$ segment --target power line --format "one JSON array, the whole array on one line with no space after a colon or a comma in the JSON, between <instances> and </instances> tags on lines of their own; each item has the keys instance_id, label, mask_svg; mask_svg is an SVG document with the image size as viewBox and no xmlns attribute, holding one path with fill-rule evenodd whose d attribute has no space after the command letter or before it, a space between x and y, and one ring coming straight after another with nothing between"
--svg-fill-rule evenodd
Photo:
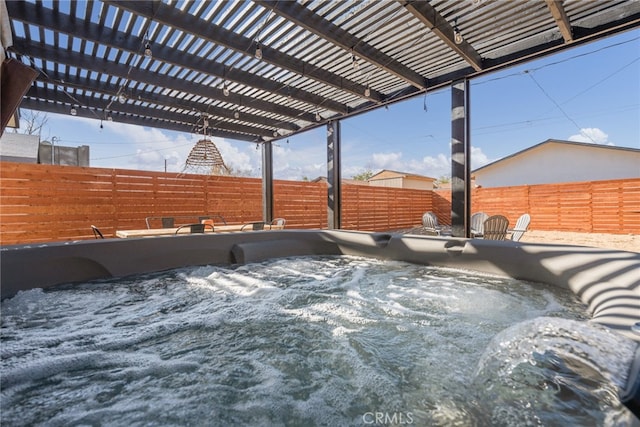
<instances>
[{"instance_id":1,"label":"power line","mask_svg":"<svg viewBox=\"0 0 640 427\"><path fill-rule=\"evenodd\" d=\"M532 73L526 72L536 85L543 93L562 113L569 121L575 125L579 132L583 129L573 120L555 100L554 98L550 96L534 77ZM584 135L591 140L594 144L598 144L590 135L586 134Z\"/></svg>"}]
</instances>

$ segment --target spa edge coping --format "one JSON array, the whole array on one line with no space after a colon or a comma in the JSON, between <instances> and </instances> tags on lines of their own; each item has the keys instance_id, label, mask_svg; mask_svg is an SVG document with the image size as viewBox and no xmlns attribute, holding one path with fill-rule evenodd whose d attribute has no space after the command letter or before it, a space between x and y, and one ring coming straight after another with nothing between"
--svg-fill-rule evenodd
<instances>
[{"instance_id":1,"label":"spa edge coping","mask_svg":"<svg viewBox=\"0 0 640 427\"><path fill-rule=\"evenodd\" d=\"M518 242L334 230L284 230L223 234L198 234L130 239L107 239L6 246L0 248L0 298L8 298L20 291L57 285L147 273L194 265L222 265L243 264L275 258L310 255L355 255L410 262L418 264L467 269L568 288L587 306L593 320L639 343L630 366L626 386L620 390L620 400L637 416L637 427L640 423L640 253L569 245L525 243Z\"/></svg>"},{"instance_id":2,"label":"spa edge coping","mask_svg":"<svg viewBox=\"0 0 640 427\"><path fill-rule=\"evenodd\" d=\"M3 300L21 290L50 287L58 284L80 282L152 272L193 265L221 265L242 264L289 256L316 255L355 255L412 262L418 264L468 269L569 288L588 306L593 320L640 342L640 334L631 330L640 318L640 253L569 245L524 243L518 242L334 230L283 230L274 231L209 235L193 235L130 239L108 239L5 246L0 249L0 295Z\"/></svg>"}]
</instances>

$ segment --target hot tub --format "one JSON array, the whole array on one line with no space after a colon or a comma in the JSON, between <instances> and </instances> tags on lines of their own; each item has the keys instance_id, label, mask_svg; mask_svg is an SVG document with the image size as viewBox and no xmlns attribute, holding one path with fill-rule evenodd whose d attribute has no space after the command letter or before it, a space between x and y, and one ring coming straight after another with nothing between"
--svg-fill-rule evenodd
<instances>
[{"instance_id":1,"label":"hot tub","mask_svg":"<svg viewBox=\"0 0 640 427\"><path fill-rule=\"evenodd\" d=\"M387 234L339 231L282 230L278 231L134 239L114 239L35 245L4 246L1 253L1 291L3 300L21 291L64 284L153 272L194 265L239 265L275 258L309 255L350 255L409 262L417 264L469 269L485 273L501 275L570 289L587 306L593 321L635 342L640 342L640 254L635 253L582 247ZM620 390L620 398L635 414L639 414L640 352L636 347L635 357L630 364L627 385ZM372 421L378 414L371 412Z\"/></svg>"}]
</instances>

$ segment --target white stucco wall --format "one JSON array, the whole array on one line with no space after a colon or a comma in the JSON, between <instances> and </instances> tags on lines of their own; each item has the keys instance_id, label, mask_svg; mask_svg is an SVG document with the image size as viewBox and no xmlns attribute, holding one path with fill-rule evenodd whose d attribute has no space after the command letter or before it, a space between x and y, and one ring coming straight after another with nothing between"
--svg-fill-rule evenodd
<instances>
[{"instance_id":1,"label":"white stucco wall","mask_svg":"<svg viewBox=\"0 0 640 427\"><path fill-rule=\"evenodd\" d=\"M491 187L525 185L552 183L617 179L640 177L640 152L625 150L602 148L595 146L554 143L544 144L485 168L474 172L477 184L484 187Z\"/></svg>"}]
</instances>

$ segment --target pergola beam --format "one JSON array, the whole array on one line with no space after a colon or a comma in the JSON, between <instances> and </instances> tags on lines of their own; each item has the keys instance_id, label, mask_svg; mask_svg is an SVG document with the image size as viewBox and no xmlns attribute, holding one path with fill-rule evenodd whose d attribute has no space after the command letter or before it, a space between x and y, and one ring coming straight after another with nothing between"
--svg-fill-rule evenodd
<instances>
[{"instance_id":1,"label":"pergola beam","mask_svg":"<svg viewBox=\"0 0 640 427\"><path fill-rule=\"evenodd\" d=\"M163 121L154 118L133 116L122 114L113 114L113 121L116 122L146 127L170 130L180 132L193 133L193 125L189 125L182 123ZM69 106L64 104L58 104L30 98L24 98L21 104L21 108L60 114L69 114ZM257 142L255 137L247 135L239 135L231 132L227 132L216 129L207 129L207 135L217 137L250 142ZM77 116L93 119L96 119L94 112L89 109L81 108L77 112Z\"/></svg>"},{"instance_id":2,"label":"pergola beam","mask_svg":"<svg viewBox=\"0 0 640 427\"><path fill-rule=\"evenodd\" d=\"M428 79L414 71L360 39L353 36L346 31L324 19L307 8L294 1L254 0L254 2L274 11L288 20L337 46L347 51L352 51L369 63L392 74L419 89L423 90L428 87Z\"/></svg>"},{"instance_id":3,"label":"pergola beam","mask_svg":"<svg viewBox=\"0 0 640 427\"><path fill-rule=\"evenodd\" d=\"M417 2L406 0L397 0L401 4L436 35L450 48L454 51L472 66L475 71L482 71L483 67L482 63L482 59L478 53L467 41L463 40L459 43L456 43L455 38L454 27L430 4L426 1Z\"/></svg>"},{"instance_id":4,"label":"pergola beam","mask_svg":"<svg viewBox=\"0 0 640 427\"><path fill-rule=\"evenodd\" d=\"M293 87L285 87L280 83L248 72L237 68L230 69L222 64L208 60L189 53L172 49L166 46L157 45L153 47L153 60L186 68L209 76L213 76L267 92L274 93L313 105L320 105L329 110L340 113L345 113L349 110L345 104L339 103L313 93ZM58 12L42 15L42 9L26 2L9 2L8 7L13 18L29 24L44 27L62 34L77 37L76 29L82 28L83 39L115 49L137 55L141 54L144 41L130 35Z\"/></svg>"},{"instance_id":5,"label":"pergola beam","mask_svg":"<svg viewBox=\"0 0 640 427\"><path fill-rule=\"evenodd\" d=\"M224 97L223 91L220 89L176 78L163 74L135 67L131 67L69 50L56 49L37 42L18 38L13 40L16 52L28 52L29 56L57 63L106 74L137 82L144 83L156 87L160 87L205 97L216 99ZM231 93L226 99L233 104L257 109L285 116L310 122L315 122L315 115L307 112L265 101Z\"/></svg>"},{"instance_id":6,"label":"pergola beam","mask_svg":"<svg viewBox=\"0 0 640 427\"><path fill-rule=\"evenodd\" d=\"M177 100L173 97L146 90L138 90L136 94L135 100L142 103L148 103L175 109L191 110L214 117L226 119L235 119L235 111L226 108L216 107L204 102L198 102L186 99ZM61 73L56 70L46 70L47 78L42 75L36 80L43 83L63 86L67 88L97 93L107 97L113 97L120 90L117 85L100 80ZM300 127L288 121L280 121L253 114L242 112L241 117L242 121L266 126L273 129L283 129L294 132L300 129ZM113 102L108 111L118 112L120 103Z\"/></svg>"},{"instance_id":7,"label":"pergola beam","mask_svg":"<svg viewBox=\"0 0 640 427\"><path fill-rule=\"evenodd\" d=\"M106 4L126 10L140 16L143 16L163 24L233 50L244 55L252 55L255 50L255 41L214 24L185 13L177 11L174 7L160 2L108 0L102 0ZM300 75L317 81L325 85L358 95L363 96L365 86L346 79L338 75L273 49L269 49L268 46L262 46L262 60ZM372 92L372 97L382 101L382 94ZM281 93L286 96L287 87L283 87ZM316 103L324 107L325 103Z\"/></svg>"},{"instance_id":8,"label":"pergola beam","mask_svg":"<svg viewBox=\"0 0 640 427\"><path fill-rule=\"evenodd\" d=\"M97 114L99 112L104 114L95 116L94 114L93 118L107 119L104 100L82 94L75 93L68 95L64 93L50 89L32 86L25 96L35 99L52 101L58 104L63 105L67 104L67 108L66 113L68 114L71 106L75 106L77 100L77 110L79 111L84 108L92 110ZM192 133L196 133L197 128L202 125L198 124L201 119L200 114L186 114L174 112L156 108L146 107L142 105L136 105L132 103L118 104L117 113L126 115L152 118L156 118L162 121L181 123L192 126ZM234 135L239 134L256 135L266 137L272 137L272 131L264 129L258 131L256 128L238 124L231 124L227 122L216 124L215 120L210 120L210 126ZM109 110L112 114L115 110Z\"/></svg>"},{"instance_id":9,"label":"pergola beam","mask_svg":"<svg viewBox=\"0 0 640 427\"><path fill-rule=\"evenodd\" d=\"M573 37L571 25L568 17L565 11L562 0L545 0L546 3L564 39L565 43L569 43L573 41Z\"/></svg>"}]
</instances>

